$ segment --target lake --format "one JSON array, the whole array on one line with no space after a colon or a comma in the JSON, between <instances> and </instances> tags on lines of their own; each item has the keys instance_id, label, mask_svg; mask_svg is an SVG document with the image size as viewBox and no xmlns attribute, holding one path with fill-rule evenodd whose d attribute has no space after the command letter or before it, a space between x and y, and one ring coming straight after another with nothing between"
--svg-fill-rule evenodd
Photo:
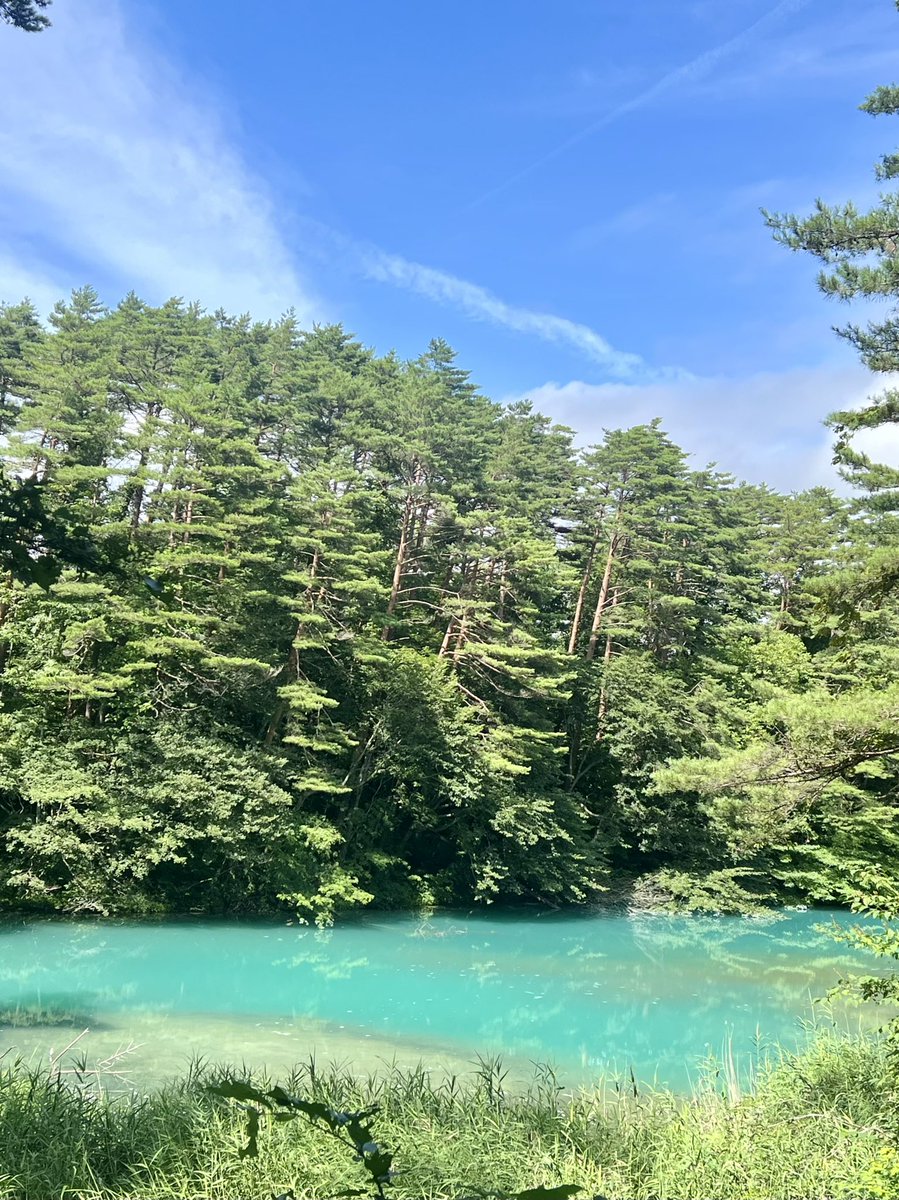
<instances>
[{"instance_id":1,"label":"lake","mask_svg":"<svg viewBox=\"0 0 899 1200\"><path fill-rule=\"evenodd\" d=\"M145 922L23 920L0 922L0 1049L36 1062L65 1052L105 1066L110 1079L144 1085L183 1070L191 1057L267 1066L275 1073L312 1053L366 1070L385 1060L468 1073L476 1055L502 1054L513 1078L532 1074L531 1062L552 1063L565 1083L582 1084L617 1071L678 1088L688 1087L703 1057L732 1055L744 1074L772 1042L796 1048L808 1037L807 1023L873 1024L876 1015L852 1010L831 1014L812 1003L848 971L870 969L871 961L834 942L819 926L852 921L848 914L817 911L769 914L761 918L549 913L443 913L429 917L371 914L324 931L286 922L185 920Z\"/></svg>"}]
</instances>

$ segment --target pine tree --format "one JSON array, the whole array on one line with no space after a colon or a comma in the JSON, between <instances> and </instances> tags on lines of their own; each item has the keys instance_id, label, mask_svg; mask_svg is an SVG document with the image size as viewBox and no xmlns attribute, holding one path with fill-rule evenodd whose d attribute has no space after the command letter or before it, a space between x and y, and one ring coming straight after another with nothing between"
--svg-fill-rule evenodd
<instances>
[{"instance_id":1,"label":"pine tree","mask_svg":"<svg viewBox=\"0 0 899 1200\"><path fill-rule=\"evenodd\" d=\"M899 231L899 194L887 191L869 211L861 211L852 203L830 207L819 200L810 216L765 213L766 219L777 240L791 249L810 252L824 264L817 283L824 294L847 302L857 298L893 301L899 292L899 276L896 268ZM862 409L833 413L828 421L837 433L835 457L847 479L868 494L869 507L894 512L899 506L899 469L878 463L852 445L852 436L856 431L881 428L899 422L899 392L889 388ZM873 372L890 372L899 368L899 320L894 308L883 320L872 320L864 326L850 324L837 331L857 350L863 363ZM861 110L872 116L899 114L899 86L881 86L862 103ZM876 168L876 177L886 183L899 177L899 155L890 152L882 157Z\"/></svg>"},{"instance_id":2,"label":"pine tree","mask_svg":"<svg viewBox=\"0 0 899 1200\"><path fill-rule=\"evenodd\" d=\"M5 904L95 912L165 911L185 902L206 911L290 909L323 921L356 904L512 900L586 901L603 887L610 866L646 874L680 903L744 905L762 893L828 896L845 865L891 855L891 693L881 681L899 660L894 516L876 505L847 507L822 490L786 498L689 465L657 423L608 432L602 444L578 456L569 432L522 403L504 409L484 396L440 340L411 362L376 355L337 325L301 330L292 316L267 324L170 300L156 308L131 295L110 312L88 288L56 307L45 331L28 305L4 307L0 320L4 480L0 485L0 893ZM784 778L753 780L745 771L774 763Z\"/></svg>"},{"instance_id":3,"label":"pine tree","mask_svg":"<svg viewBox=\"0 0 899 1200\"><path fill-rule=\"evenodd\" d=\"M50 20L41 10L48 8L53 0L0 0L0 20L26 32L39 32L46 28L50 25Z\"/></svg>"}]
</instances>

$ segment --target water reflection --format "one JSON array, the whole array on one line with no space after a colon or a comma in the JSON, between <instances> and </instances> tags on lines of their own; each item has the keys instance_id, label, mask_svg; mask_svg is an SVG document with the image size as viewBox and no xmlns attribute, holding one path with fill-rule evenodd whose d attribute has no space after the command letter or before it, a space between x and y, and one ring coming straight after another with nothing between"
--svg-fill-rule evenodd
<instances>
[{"instance_id":1,"label":"water reflection","mask_svg":"<svg viewBox=\"0 0 899 1200\"><path fill-rule=\"evenodd\" d=\"M798 1018L809 1015L811 1001L863 963L851 949L834 943L819 926L836 914L793 912L762 919L541 915L439 915L427 919L373 916L326 931L269 922L20 922L0 929L12 935L0 942L0 1048L43 1054L56 1022L91 1025L92 1035L153 1045L157 1063L193 1053L280 1065L314 1050L358 1060L376 1055L458 1064L480 1053L501 1053L513 1062L551 1061L573 1082L609 1067L680 1085L694 1061L726 1044L747 1061L761 1039L795 1045L804 1037Z\"/></svg>"}]
</instances>

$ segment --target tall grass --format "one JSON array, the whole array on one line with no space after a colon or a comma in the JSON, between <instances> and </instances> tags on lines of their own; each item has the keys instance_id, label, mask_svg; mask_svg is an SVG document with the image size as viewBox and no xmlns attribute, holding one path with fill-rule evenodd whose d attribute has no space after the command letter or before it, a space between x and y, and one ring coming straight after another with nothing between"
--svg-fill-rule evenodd
<instances>
[{"instance_id":1,"label":"tall grass","mask_svg":"<svg viewBox=\"0 0 899 1200\"><path fill-rule=\"evenodd\" d=\"M431 1077L425 1069L402 1070L388 1064L376 1074L360 1078L347 1067L303 1064L283 1083L288 1091L346 1110L380 1104L374 1123L379 1140L394 1150L400 1174L393 1188L396 1198L470 1196L478 1189L517 1190L538 1184L579 1183L588 1197L603 1195L613 1200L819 1200L876 1196L863 1181L889 1131L889 1067L882 1047L875 1040L821 1037L802 1054L773 1053L759 1068L751 1093L740 1097L725 1066L708 1066L690 1098L610 1081L595 1089L567 1095L549 1067L538 1068L527 1091L506 1092L501 1063L484 1060L466 1077ZM298 1197L325 1197L360 1185L357 1165L326 1135L298 1122L263 1129L258 1159L239 1159L243 1135L241 1115L210 1097L205 1084L244 1073L195 1067L187 1077L148 1095L108 1096L88 1077L62 1077L12 1064L0 1073L0 1196L25 1200L185 1200L190 1197L254 1200L293 1188Z\"/></svg>"}]
</instances>

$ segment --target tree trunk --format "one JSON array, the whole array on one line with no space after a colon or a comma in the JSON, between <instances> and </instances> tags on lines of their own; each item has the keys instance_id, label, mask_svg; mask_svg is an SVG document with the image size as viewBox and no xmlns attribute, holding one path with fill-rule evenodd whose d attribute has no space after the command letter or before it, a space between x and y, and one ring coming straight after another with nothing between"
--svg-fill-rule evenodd
<instances>
[{"instance_id":1,"label":"tree trunk","mask_svg":"<svg viewBox=\"0 0 899 1200\"><path fill-rule=\"evenodd\" d=\"M597 528L592 540L578 595L572 622L572 626L567 649L568 655L573 655L576 651L586 594L592 577L592 573L598 541L599 532Z\"/></svg>"},{"instance_id":2,"label":"tree trunk","mask_svg":"<svg viewBox=\"0 0 899 1200\"><path fill-rule=\"evenodd\" d=\"M278 730L286 712L286 704L279 700L271 717L267 727L263 743L267 746L271 746L278 732Z\"/></svg>"},{"instance_id":3,"label":"tree trunk","mask_svg":"<svg viewBox=\"0 0 899 1200\"><path fill-rule=\"evenodd\" d=\"M415 549L417 554L423 549L431 510L431 505L430 496L422 502L421 508L417 516L417 532L415 542Z\"/></svg>"},{"instance_id":4,"label":"tree trunk","mask_svg":"<svg viewBox=\"0 0 899 1200\"><path fill-rule=\"evenodd\" d=\"M612 573L618 546L618 532L612 534L609 545L604 571L591 628L591 634L587 649L586 658L591 662L595 657L601 623L607 604Z\"/></svg>"},{"instance_id":5,"label":"tree trunk","mask_svg":"<svg viewBox=\"0 0 899 1200\"><path fill-rule=\"evenodd\" d=\"M605 676L613 651L611 634L607 634L603 660L603 679L601 685L597 719L596 742L602 741L604 734L604 727L608 710L608 695L605 680ZM619 599L618 589L616 588L612 598L611 607L617 606Z\"/></svg>"},{"instance_id":6,"label":"tree trunk","mask_svg":"<svg viewBox=\"0 0 899 1200\"><path fill-rule=\"evenodd\" d=\"M449 652L450 645L454 640L454 645L452 653L452 662L457 665L466 641L470 620L471 613L470 609L466 609L459 615L454 614L450 619L439 653L439 657L445 657ZM474 591L480 570L480 562L474 561L470 578L464 578L465 571L463 567L463 581L460 591L460 600L467 592L470 598Z\"/></svg>"},{"instance_id":7,"label":"tree trunk","mask_svg":"<svg viewBox=\"0 0 899 1200\"><path fill-rule=\"evenodd\" d=\"M459 623L455 638L455 643L452 655L453 664L457 666L466 641L469 622L469 613L467 610L463 615Z\"/></svg>"},{"instance_id":8,"label":"tree trunk","mask_svg":"<svg viewBox=\"0 0 899 1200\"><path fill-rule=\"evenodd\" d=\"M452 637L455 629L456 619L455 615L450 617L439 651L438 657L445 657L448 652Z\"/></svg>"},{"instance_id":9,"label":"tree trunk","mask_svg":"<svg viewBox=\"0 0 899 1200\"><path fill-rule=\"evenodd\" d=\"M506 620L505 612L508 590L506 586L507 570L507 565L504 561L500 570L499 587L499 596L497 613L498 619L502 622Z\"/></svg>"},{"instance_id":10,"label":"tree trunk","mask_svg":"<svg viewBox=\"0 0 899 1200\"><path fill-rule=\"evenodd\" d=\"M185 510L184 521L185 529L182 538L184 544L188 543L190 535L190 527L192 523L193 515L195 489L195 485L191 485L189 497Z\"/></svg>"},{"instance_id":11,"label":"tree trunk","mask_svg":"<svg viewBox=\"0 0 899 1200\"><path fill-rule=\"evenodd\" d=\"M390 594L386 611L389 618L394 614L397 603L407 559L409 540L415 509L413 497L410 491L407 495L404 505L400 534L400 539L397 551ZM392 629L389 624L384 627L382 634L384 640L389 640L392 634Z\"/></svg>"}]
</instances>

